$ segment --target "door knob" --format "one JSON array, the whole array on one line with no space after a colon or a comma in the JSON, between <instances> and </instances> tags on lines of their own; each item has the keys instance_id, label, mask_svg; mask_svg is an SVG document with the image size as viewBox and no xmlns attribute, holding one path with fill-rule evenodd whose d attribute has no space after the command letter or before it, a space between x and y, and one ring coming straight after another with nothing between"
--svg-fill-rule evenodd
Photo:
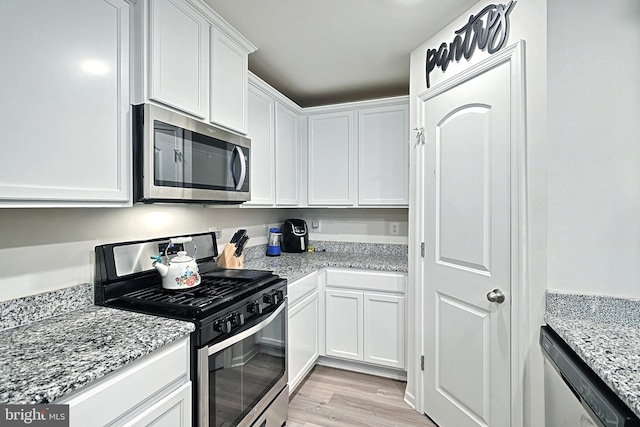
<instances>
[{"instance_id":1,"label":"door knob","mask_svg":"<svg viewBox=\"0 0 640 427\"><path fill-rule=\"evenodd\" d=\"M505 300L505 296L503 292L499 289L494 289L494 290L488 293L487 292L487 297L488 301L493 302L500 304L504 302Z\"/></svg>"}]
</instances>

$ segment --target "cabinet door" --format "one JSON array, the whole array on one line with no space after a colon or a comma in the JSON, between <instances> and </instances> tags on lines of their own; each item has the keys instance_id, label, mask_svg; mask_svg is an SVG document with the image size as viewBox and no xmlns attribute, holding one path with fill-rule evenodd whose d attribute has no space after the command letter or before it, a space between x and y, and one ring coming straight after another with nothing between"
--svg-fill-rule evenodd
<instances>
[{"instance_id":1,"label":"cabinet door","mask_svg":"<svg viewBox=\"0 0 640 427\"><path fill-rule=\"evenodd\" d=\"M192 424L192 383L188 382L166 396L152 406L145 410L133 419L121 425L128 427L145 427L149 426L158 427L190 427Z\"/></svg>"},{"instance_id":2,"label":"cabinet door","mask_svg":"<svg viewBox=\"0 0 640 427\"><path fill-rule=\"evenodd\" d=\"M189 380L189 357L190 347L188 338L184 338L150 354L80 389L56 402L70 405L70 427L81 427L99 425L111 425L118 420L130 419L129 414L133 415L139 408L147 407L148 403L163 399L168 391L180 384L191 384Z\"/></svg>"},{"instance_id":3,"label":"cabinet door","mask_svg":"<svg viewBox=\"0 0 640 427\"><path fill-rule=\"evenodd\" d=\"M20 1L3 2L0 17L0 56L4 65L0 68L2 86L0 101L0 128L2 132L2 150L0 154L0 202L1 206L130 206L130 183L129 60L129 6L124 0L69 0L64 3Z\"/></svg>"},{"instance_id":4,"label":"cabinet door","mask_svg":"<svg viewBox=\"0 0 640 427\"><path fill-rule=\"evenodd\" d=\"M288 374L289 392L292 393L308 373L313 367L319 355L318 333L319 329L319 301L318 292L315 291L305 299L291 306L288 313Z\"/></svg>"},{"instance_id":5,"label":"cabinet door","mask_svg":"<svg viewBox=\"0 0 640 427\"><path fill-rule=\"evenodd\" d=\"M403 105L364 109L359 111L358 154L358 205L408 205L409 185L408 128L408 105Z\"/></svg>"},{"instance_id":6,"label":"cabinet door","mask_svg":"<svg viewBox=\"0 0 640 427\"><path fill-rule=\"evenodd\" d=\"M275 201L275 177L274 166L275 162L274 151L274 112L275 104L272 98L257 88L251 86L249 92L249 132L248 136L251 140L251 161L250 179L251 201L246 204L253 205L273 205Z\"/></svg>"},{"instance_id":7,"label":"cabinet door","mask_svg":"<svg viewBox=\"0 0 640 427\"><path fill-rule=\"evenodd\" d=\"M326 355L355 360L363 361L363 296L362 292L356 292L327 289L325 295L326 313Z\"/></svg>"},{"instance_id":8,"label":"cabinet door","mask_svg":"<svg viewBox=\"0 0 640 427\"><path fill-rule=\"evenodd\" d=\"M405 296L364 293L364 361L396 368L405 368Z\"/></svg>"},{"instance_id":9,"label":"cabinet door","mask_svg":"<svg viewBox=\"0 0 640 427\"><path fill-rule=\"evenodd\" d=\"M243 134L247 133L247 118L248 114L247 107L248 85L248 54L241 46L215 27L211 27L211 83L210 118L212 122Z\"/></svg>"},{"instance_id":10,"label":"cabinet door","mask_svg":"<svg viewBox=\"0 0 640 427\"><path fill-rule=\"evenodd\" d=\"M316 114L308 117L308 205L353 205L354 201L354 140L355 112L345 112Z\"/></svg>"},{"instance_id":11,"label":"cabinet door","mask_svg":"<svg viewBox=\"0 0 640 427\"><path fill-rule=\"evenodd\" d=\"M203 17L181 0L152 0L150 4L150 43L151 67L149 79L150 83L149 97L152 99L202 118L206 117L208 104L209 36L209 25Z\"/></svg>"},{"instance_id":12,"label":"cabinet door","mask_svg":"<svg viewBox=\"0 0 640 427\"><path fill-rule=\"evenodd\" d=\"M299 202L299 183L300 179L299 170L299 118L297 114L277 102L276 107L275 140L275 149L276 161L275 165L276 175L276 204L286 206L296 206Z\"/></svg>"}]
</instances>

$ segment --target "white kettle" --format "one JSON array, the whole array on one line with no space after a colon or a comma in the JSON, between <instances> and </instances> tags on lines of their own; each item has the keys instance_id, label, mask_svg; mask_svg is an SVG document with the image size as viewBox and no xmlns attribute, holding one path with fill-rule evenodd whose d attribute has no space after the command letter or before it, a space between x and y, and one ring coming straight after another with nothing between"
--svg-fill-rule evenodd
<instances>
[{"instance_id":1,"label":"white kettle","mask_svg":"<svg viewBox=\"0 0 640 427\"><path fill-rule=\"evenodd\" d=\"M197 249L194 244L194 250L193 257L187 255L187 251L178 251L175 257L169 258L167 254L168 250L177 244L192 243L192 237L181 237L177 238L172 238L165 249L164 253L150 258L155 260L152 265L159 273L162 278L162 287L165 289L177 290L195 287L201 283L201 278L195 256ZM169 261L167 265L162 263L162 255L164 255Z\"/></svg>"}]
</instances>

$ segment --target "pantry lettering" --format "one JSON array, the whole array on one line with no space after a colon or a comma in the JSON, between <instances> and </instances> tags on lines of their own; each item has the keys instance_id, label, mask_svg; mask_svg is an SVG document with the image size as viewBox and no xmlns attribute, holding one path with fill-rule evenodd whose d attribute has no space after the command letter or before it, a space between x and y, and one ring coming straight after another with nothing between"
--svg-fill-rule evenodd
<instances>
[{"instance_id":1,"label":"pantry lettering","mask_svg":"<svg viewBox=\"0 0 640 427\"><path fill-rule=\"evenodd\" d=\"M509 28L509 16L517 1L513 0L506 4L490 4L476 15L471 15L466 25L455 31L456 37L448 44L443 42L438 49L428 49L426 55L426 80L427 88L430 88L430 74L436 66L444 72L452 61L459 62L463 55L468 60L473 56L475 49L486 50L489 54L493 54L502 48L508 38Z\"/></svg>"}]
</instances>

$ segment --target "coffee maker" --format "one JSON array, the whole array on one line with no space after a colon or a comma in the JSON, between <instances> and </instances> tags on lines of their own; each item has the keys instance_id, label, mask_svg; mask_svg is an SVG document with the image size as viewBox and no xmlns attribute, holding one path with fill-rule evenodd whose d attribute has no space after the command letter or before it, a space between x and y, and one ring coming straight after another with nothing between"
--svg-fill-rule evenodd
<instances>
[{"instance_id":1,"label":"coffee maker","mask_svg":"<svg viewBox=\"0 0 640 427\"><path fill-rule=\"evenodd\" d=\"M306 222L301 219L288 219L283 222L281 229L282 235L281 247L283 252L293 253L306 252L308 247L308 230Z\"/></svg>"}]
</instances>

